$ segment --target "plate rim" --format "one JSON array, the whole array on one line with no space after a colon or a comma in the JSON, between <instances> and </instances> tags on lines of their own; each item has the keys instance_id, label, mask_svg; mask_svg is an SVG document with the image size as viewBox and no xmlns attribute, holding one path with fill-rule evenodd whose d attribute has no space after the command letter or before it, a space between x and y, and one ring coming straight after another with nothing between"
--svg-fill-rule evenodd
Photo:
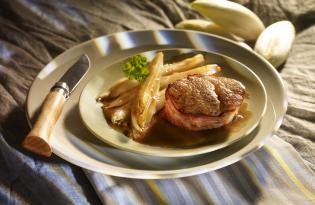
<instances>
[{"instance_id":1,"label":"plate rim","mask_svg":"<svg viewBox=\"0 0 315 205\"><path fill-rule=\"evenodd\" d=\"M272 136L275 131L278 130L283 120L288 104L287 87L280 75L274 67L267 61L262 57L252 51L248 50L244 48L240 47L244 52L248 52L264 63L270 69L268 69L276 78L279 85L281 89L283 98L281 104L282 109L278 110L275 109L276 121L271 133L267 136L257 145L248 150L246 154L229 160L230 161L217 167L210 167L211 163L206 165L209 165L208 169L198 172L199 173L186 172L179 174L171 174L160 171L156 174L149 174L145 176L141 174L136 176L132 174L130 175L122 173L112 173L104 172L104 170L90 169L90 167L78 163L74 160L68 158L68 156L63 156L63 154L53 148L55 154L60 157L72 163L85 168L102 173L107 174L114 176L133 178L151 179L172 178L188 176L202 173L220 168L228 165L238 161L248 154L258 149L263 146L269 137ZM160 31L173 32L173 31L208 36L212 38L217 38L229 42L229 43L237 45L237 43L223 37L215 35L202 32L195 31L191 31L175 29L143 29L145 30L128 31L118 32L121 33L136 33L156 31ZM65 53L71 52L79 48L88 44L97 39L98 39L111 37L119 33L115 33L106 35L95 38L79 44L73 47L66 50L51 60L42 70L43 70L48 66L54 61L59 61L63 58ZM32 127L31 119L28 111L29 105L29 98L35 82L41 72L40 71L30 86L26 99L25 108L27 120L28 124ZM267 92L267 96L273 105L272 98L270 100ZM231 155L238 153L240 151L237 151ZM245 145L241 150L245 148L248 145ZM133 169L127 169L132 171Z\"/></svg>"},{"instance_id":2,"label":"plate rim","mask_svg":"<svg viewBox=\"0 0 315 205\"><path fill-rule=\"evenodd\" d=\"M221 40L226 41L237 46L238 48L243 50L243 52L247 52L253 55L265 64L271 69L269 69L273 74L273 75L277 76L277 79L281 86L283 93L284 99L283 105L283 109L279 111L280 116L284 116L287 110L288 106L288 89L280 74L274 66L269 62L261 56L253 51L248 49L241 46L236 42L232 40L218 35L202 32L201 31L185 30L173 28L165 28L161 29L143 29L128 31L123 31L109 34L101 36L85 41L74 46L64 51L58 55L54 58L47 64L44 67L36 76L32 82L26 97L26 102L28 102L29 98L30 91L32 88L35 81L40 73L48 66L53 63L51 61L57 61L62 58L65 53L71 52L92 42L104 38L111 38L116 35L134 34L137 33L157 31L160 32L183 32L193 34L197 34L207 36L214 38L217 38ZM25 106L27 121L30 127L33 127L29 116L27 110L28 103L25 103ZM283 121L277 123L278 129Z\"/></svg>"},{"instance_id":3,"label":"plate rim","mask_svg":"<svg viewBox=\"0 0 315 205\"><path fill-rule=\"evenodd\" d=\"M166 157L185 157L203 154L211 152L229 146L238 141L242 139L251 133L259 124L262 118L266 111L267 107L267 95L265 87L261 80L252 70L242 63L237 61L233 59L228 56L216 53L212 53L211 51L202 51L195 49L190 49L193 51L215 55L219 56L225 59L232 61L242 67L241 69L249 73L253 76L254 80L258 85L261 89L263 96L264 102L263 108L259 117L248 130L244 131L245 133L237 138L226 143L227 142L220 143L220 145L212 146L203 146L191 148L165 148L156 146L152 146L135 142L130 142L133 144L135 143L141 149L134 149L132 145L132 147L128 147L128 145L121 145L106 139L98 134L95 130L91 128L88 122L86 122L83 112L83 107L82 96L86 91L87 86L97 77L96 75L102 76L106 69L113 65L122 61L121 59L113 64L103 68L94 75L85 86L82 91L80 95L78 104L81 120L88 130L96 137L102 141L116 148L132 152L149 156ZM149 52L155 52L169 50L179 50L175 48L171 48L169 49L161 49L146 51ZM124 137L128 138L127 136Z\"/></svg>"},{"instance_id":4,"label":"plate rim","mask_svg":"<svg viewBox=\"0 0 315 205\"><path fill-rule=\"evenodd\" d=\"M275 126L272 131L257 145L248 150L243 154L233 159L228 162L219 164L213 167L213 163L217 163L223 159L213 162L210 164L206 164L182 169L160 170L149 170L133 169L115 166L107 164L105 165L107 169L106 171L102 169L95 168L91 171L94 171L112 176L127 178L144 179L165 179L186 177L204 173L222 168L232 164L242 159L247 156L251 153L261 148L269 138L273 136L273 134L278 130ZM77 161L65 155L58 151L53 148L53 152L58 156L74 164L77 164ZM276 114L273 105L269 99L269 101L274 117L275 123L273 124L277 125ZM81 162L80 167L90 170L91 167ZM251 142L251 141L239 150L230 155L235 155L243 149L243 148L248 146ZM141 175L141 177L138 176Z\"/></svg>"}]
</instances>

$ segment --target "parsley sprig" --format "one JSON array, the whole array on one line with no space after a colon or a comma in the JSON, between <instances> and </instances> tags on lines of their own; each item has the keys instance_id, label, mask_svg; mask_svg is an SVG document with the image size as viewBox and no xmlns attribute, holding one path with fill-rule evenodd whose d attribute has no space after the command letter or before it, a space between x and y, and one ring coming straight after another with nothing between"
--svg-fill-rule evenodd
<instances>
[{"instance_id":1,"label":"parsley sprig","mask_svg":"<svg viewBox=\"0 0 315 205\"><path fill-rule=\"evenodd\" d=\"M139 55L135 55L127 59L124 65L123 66L123 71L126 77L128 77L128 79L134 79L139 81L143 81L149 74L147 57Z\"/></svg>"}]
</instances>

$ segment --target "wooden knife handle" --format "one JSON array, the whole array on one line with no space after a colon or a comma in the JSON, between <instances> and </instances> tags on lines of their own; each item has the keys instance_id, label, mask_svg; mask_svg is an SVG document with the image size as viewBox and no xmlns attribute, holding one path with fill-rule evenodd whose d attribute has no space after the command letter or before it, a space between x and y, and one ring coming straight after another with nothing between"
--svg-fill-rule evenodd
<instances>
[{"instance_id":1,"label":"wooden knife handle","mask_svg":"<svg viewBox=\"0 0 315 205\"><path fill-rule=\"evenodd\" d=\"M63 109L66 100L68 96L69 92L67 85L60 83L56 83L56 85L52 88L50 92L45 99L43 104L39 115L33 127L22 143L22 147L30 151L43 156L48 157L52 155L52 150L49 144L49 138L54 127ZM66 86L66 88L63 87Z\"/></svg>"}]
</instances>

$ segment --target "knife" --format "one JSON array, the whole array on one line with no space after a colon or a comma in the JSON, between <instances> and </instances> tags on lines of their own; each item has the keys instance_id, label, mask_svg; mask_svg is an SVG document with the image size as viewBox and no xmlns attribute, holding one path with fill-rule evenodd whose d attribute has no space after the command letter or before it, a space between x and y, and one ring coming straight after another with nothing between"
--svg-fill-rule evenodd
<instances>
[{"instance_id":1,"label":"knife","mask_svg":"<svg viewBox=\"0 0 315 205\"><path fill-rule=\"evenodd\" d=\"M51 146L49 144L49 138L54 127L59 117L62 112L65 102L87 72L90 66L90 61L87 55L84 54L75 62L55 84L50 90L49 94L46 97L42 106L38 117L34 125L31 130L22 143L22 147L30 151L43 156L47 157L51 156L52 152Z\"/></svg>"}]
</instances>

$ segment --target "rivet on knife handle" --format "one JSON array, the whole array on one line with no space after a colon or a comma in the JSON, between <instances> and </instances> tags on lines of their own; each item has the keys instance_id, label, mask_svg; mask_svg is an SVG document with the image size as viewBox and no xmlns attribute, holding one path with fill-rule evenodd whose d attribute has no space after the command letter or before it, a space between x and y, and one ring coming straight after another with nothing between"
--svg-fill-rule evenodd
<instances>
[{"instance_id":1,"label":"rivet on knife handle","mask_svg":"<svg viewBox=\"0 0 315 205\"><path fill-rule=\"evenodd\" d=\"M33 127L30 132L27 136L22 143L22 146L26 149L37 154L48 157L51 156L52 152L51 148L49 144L49 137L63 109L65 102L69 95L69 89L66 83L62 82L57 82L52 88L50 92L45 99L39 115Z\"/></svg>"}]
</instances>

